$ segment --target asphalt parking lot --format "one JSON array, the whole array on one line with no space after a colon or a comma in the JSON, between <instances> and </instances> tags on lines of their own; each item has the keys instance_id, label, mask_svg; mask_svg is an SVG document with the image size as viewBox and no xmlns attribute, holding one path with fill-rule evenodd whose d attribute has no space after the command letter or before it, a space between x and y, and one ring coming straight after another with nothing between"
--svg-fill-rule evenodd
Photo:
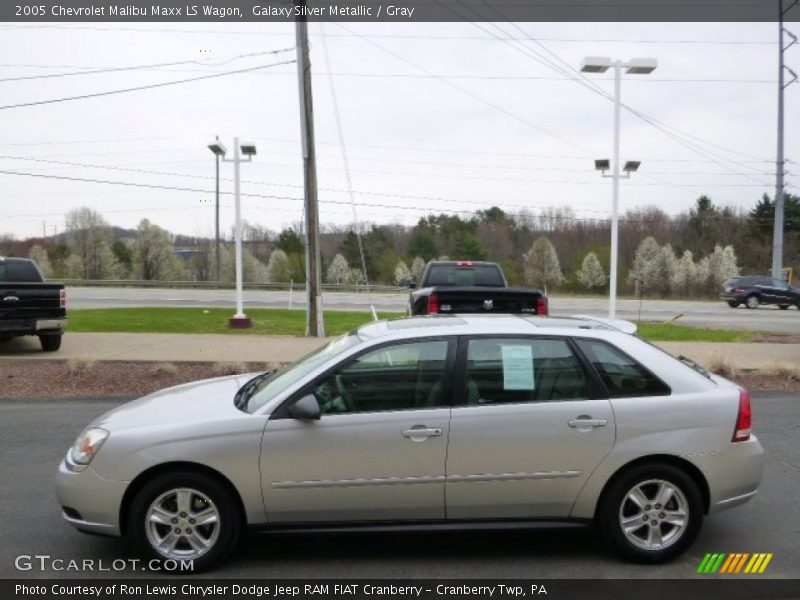
<instances>
[{"instance_id":1,"label":"asphalt parking lot","mask_svg":"<svg viewBox=\"0 0 800 600\"><path fill-rule=\"evenodd\" d=\"M763 577L800 578L800 442L800 400L797 393L755 393L754 398L754 428L768 452L768 462L760 492L750 504L709 517L697 542L688 553L666 566L644 566L622 563L609 553L590 527L543 525L535 529L468 532L430 532L284 535L263 534L251 535L225 565L208 576L216 577L303 578L347 577L402 578L513 578L676 578L699 577L694 573L706 552L772 552L774 557ZM22 572L15 569L15 556L43 554L65 559L95 559L110 564L113 560L135 556L120 541L79 534L61 520L52 485L55 468L74 437L92 418L118 404L118 400L0 402L0 520L3 524L3 542L0 551L0 578L23 578L101 576L154 576L151 572L103 573L58 572L33 570Z\"/></svg>"}]
</instances>

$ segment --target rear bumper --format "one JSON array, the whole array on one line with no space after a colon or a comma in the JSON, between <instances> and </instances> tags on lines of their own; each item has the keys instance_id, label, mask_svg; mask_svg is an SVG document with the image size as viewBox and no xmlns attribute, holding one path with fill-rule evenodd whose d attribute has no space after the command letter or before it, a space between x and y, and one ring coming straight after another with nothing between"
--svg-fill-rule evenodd
<instances>
[{"instance_id":1,"label":"rear bumper","mask_svg":"<svg viewBox=\"0 0 800 600\"><path fill-rule=\"evenodd\" d=\"M743 294L726 293L722 292L719 297L721 300L728 301L744 302L746 296Z\"/></svg>"},{"instance_id":2,"label":"rear bumper","mask_svg":"<svg viewBox=\"0 0 800 600\"><path fill-rule=\"evenodd\" d=\"M0 321L0 333L5 333L19 336L24 335L36 335L44 333L57 334L63 333L69 321L65 318L31 318L29 319L17 319L5 321Z\"/></svg>"},{"instance_id":3,"label":"rear bumper","mask_svg":"<svg viewBox=\"0 0 800 600\"><path fill-rule=\"evenodd\" d=\"M701 471L705 475L709 488L709 514L737 506L746 502L755 496L763 474L765 458L765 451L756 437L752 436L747 442L731 443L726 451L701 455L687 456Z\"/></svg>"}]
</instances>

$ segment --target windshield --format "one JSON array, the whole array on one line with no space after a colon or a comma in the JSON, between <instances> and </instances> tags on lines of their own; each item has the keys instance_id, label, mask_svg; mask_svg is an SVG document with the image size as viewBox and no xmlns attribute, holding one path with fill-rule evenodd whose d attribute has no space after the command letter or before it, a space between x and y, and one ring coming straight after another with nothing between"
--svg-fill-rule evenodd
<instances>
[{"instance_id":1,"label":"windshield","mask_svg":"<svg viewBox=\"0 0 800 600\"><path fill-rule=\"evenodd\" d=\"M247 412L253 413L279 394L283 392L309 374L320 365L332 358L361 343L357 335L351 333L333 340L328 344L285 367L272 373L253 388L247 406Z\"/></svg>"}]
</instances>

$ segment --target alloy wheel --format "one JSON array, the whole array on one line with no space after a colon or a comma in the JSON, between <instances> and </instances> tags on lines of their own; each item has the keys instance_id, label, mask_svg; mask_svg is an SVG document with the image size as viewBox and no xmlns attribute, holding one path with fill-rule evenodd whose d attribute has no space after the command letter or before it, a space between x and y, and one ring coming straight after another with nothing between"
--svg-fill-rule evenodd
<instances>
[{"instance_id":1,"label":"alloy wheel","mask_svg":"<svg viewBox=\"0 0 800 600\"><path fill-rule=\"evenodd\" d=\"M217 507L207 495L195 489L189 488L176 488L161 494L150 505L145 516L145 528L148 541L157 553L169 559L196 559L213 548L219 536L220 516Z\"/></svg>"},{"instance_id":2,"label":"alloy wheel","mask_svg":"<svg viewBox=\"0 0 800 600\"><path fill-rule=\"evenodd\" d=\"M619 525L628 542L641 549L651 551L661 550L674 544L681 538L687 527L689 520L688 502L683 492L675 485L667 481L659 479L652 479L638 483L626 493L622 501L619 511Z\"/></svg>"}]
</instances>

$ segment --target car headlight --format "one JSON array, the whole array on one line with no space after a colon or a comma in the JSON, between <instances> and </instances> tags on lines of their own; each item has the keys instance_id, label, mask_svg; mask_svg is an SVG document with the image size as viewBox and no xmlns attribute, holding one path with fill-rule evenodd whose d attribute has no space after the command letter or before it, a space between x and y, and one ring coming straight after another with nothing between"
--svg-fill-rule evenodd
<instances>
[{"instance_id":1,"label":"car headlight","mask_svg":"<svg viewBox=\"0 0 800 600\"><path fill-rule=\"evenodd\" d=\"M109 435L108 431L98 428L93 428L87 430L80 434L73 445L70 450L70 457L73 462L78 465L88 465L99 450Z\"/></svg>"}]
</instances>

